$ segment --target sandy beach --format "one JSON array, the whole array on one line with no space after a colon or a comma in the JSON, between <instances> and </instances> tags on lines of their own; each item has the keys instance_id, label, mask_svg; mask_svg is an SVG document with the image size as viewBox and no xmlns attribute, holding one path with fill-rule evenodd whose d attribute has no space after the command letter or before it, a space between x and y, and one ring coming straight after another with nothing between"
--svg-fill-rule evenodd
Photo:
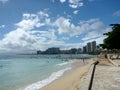
<instances>
[{"instance_id":1,"label":"sandy beach","mask_svg":"<svg viewBox=\"0 0 120 90\"><path fill-rule=\"evenodd\" d=\"M96 58L92 59L89 59L87 64L83 66L79 66L80 62L75 65L76 67L70 72L66 74L60 78L56 80L50 84L40 89L41 90L88 90L89 83L90 81L91 75L93 68L93 63L96 61ZM119 90L120 86L119 85L120 81L119 83L120 76L119 78L120 72L120 68L115 65L112 65L115 63L111 63L111 61L109 61L110 60L103 58L105 57L101 57L97 58L97 59L99 62L100 63L96 66L96 70L93 82L93 86L92 89L95 90ZM119 61L117 63L119 62L120 65L120 60L115 60L117 61L112 61L113 62Z\"/></svg>"},{"instance_id":2,"label":"sandy beach","mask_svg":"<svg viewBox=\"0 0 120 90\"><path fill-rule=\"evenodd\" d=\"M50 84L40 89L41 90L78 90L80 85L80 82L83 77L84 75L85 77L85 75L88 71L91 66L94 62L93 60L89 60L88 64L84 65L85 66L80 66L80 63L78 63L74 66L77 66L71 71L60 78L56 80Z\"/></svg>"}]
</instances>

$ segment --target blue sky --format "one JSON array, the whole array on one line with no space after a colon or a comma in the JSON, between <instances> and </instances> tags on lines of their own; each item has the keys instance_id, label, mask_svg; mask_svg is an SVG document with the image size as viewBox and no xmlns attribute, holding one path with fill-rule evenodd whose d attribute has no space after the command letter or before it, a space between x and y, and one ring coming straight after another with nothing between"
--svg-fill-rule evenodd
<instances>
[{"instance_id":1,"label":"blue sky","mask_svg":"<svg viewBox=\"0 0 120 90\"><path fill-rule=\"evenodd\" d=\"M103 33L110 31L111 31L111 26L110 28L109 24L120 23L120 0L0 0L0 51L1 53L12 52L33 52L37 50L44 50L50 47L60 47L61 49L80 48L86 44L88 42L94 41L95 40L98 44L102 43L104 38Z\"/></svg>"}]
</instances>

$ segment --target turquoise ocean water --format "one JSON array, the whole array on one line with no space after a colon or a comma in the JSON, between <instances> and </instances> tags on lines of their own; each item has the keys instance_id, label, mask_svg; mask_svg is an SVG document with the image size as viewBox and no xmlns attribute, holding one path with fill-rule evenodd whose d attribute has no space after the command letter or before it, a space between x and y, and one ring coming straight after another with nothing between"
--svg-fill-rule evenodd
<instances>
[{"instance_id":1,"label":"turquoise ocean water","mask_svg":"<svg viewBox=\"0 0 120 90\"><path fill-rule=\"evenodd\" d=\"M73 61L67 61L66 58L81 57L85 57L88 55L76 55L78 56L73 55L0 55L0 90L36 90L43 87L44 86L50 83L56 79L63 75L64 72L71 69L71 63L73 63ZM60 57L62 56L62 58Z\"/></svg>"}]
</instances>

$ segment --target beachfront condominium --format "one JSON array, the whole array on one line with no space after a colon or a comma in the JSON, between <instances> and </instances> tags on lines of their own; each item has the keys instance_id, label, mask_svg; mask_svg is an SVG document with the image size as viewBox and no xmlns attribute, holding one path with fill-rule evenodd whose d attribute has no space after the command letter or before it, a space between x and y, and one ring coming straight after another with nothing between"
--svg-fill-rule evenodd
<instances>
[{"instance_id":1,"label":"beachfront condominium","mask_svg":"<svg viewBox=\"0 0 120 90\"><path fill-rule=\"evenodd\" d=\"M96 41L92 41L94 42L91 42L92 46L92 52L95 52L96 50Z\"/></svg>"},{"instance_id":2,"label":"beachfront condominium","mask_svg":"<svg viewBox=\"0 0 120 90\"><path fill-rule=\"evenodd\" d=\"M91 52L92 50L92 46L90 41L88 44L87 42L87 52Z\"/></svg>"},{"instance_id":3,"label":"beachfront condominium","mask_svg":"<svg viewBox=\"0 0 120 90\"><path fill-rule=\"evenodd\" d=\"M95 52L96 50L96 41L91 41L93 42L88 42L86 46L83 47L83 52L86 53Z\"/></svg>"},{"instance_id":4,"label":"beachfront condominium","mask_svg":"<svg viewBox=\"0 0 120 90\"><path fill-rule=\"evenodd\" d=\"M84 46L83 49L83 53L86 53L87 51L87 46Z\"/></svg>"}]
</instances>

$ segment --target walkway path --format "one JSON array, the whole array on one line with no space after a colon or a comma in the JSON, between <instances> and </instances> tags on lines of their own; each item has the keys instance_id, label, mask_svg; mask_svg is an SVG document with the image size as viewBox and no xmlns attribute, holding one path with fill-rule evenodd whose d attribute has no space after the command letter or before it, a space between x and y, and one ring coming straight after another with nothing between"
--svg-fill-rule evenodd
<instances>
[{"instance_id":1,"label":"walkway path","mask_svg":"<svg viewBox=\"0 0 120 90\"><path fill-rule=\"evenodd\" d=\"M120 90L120 67L116 67L116 66L109 65L102 63L101 63L97 65L96 68L94 77L93 81L92 90ZM88 88L89 84L92 71L92 66L87 74L82 80L80 84L80 89L78 90L88 90ZM120 59L118 62L120 63Z\"/></svg>"}]
</instances>

